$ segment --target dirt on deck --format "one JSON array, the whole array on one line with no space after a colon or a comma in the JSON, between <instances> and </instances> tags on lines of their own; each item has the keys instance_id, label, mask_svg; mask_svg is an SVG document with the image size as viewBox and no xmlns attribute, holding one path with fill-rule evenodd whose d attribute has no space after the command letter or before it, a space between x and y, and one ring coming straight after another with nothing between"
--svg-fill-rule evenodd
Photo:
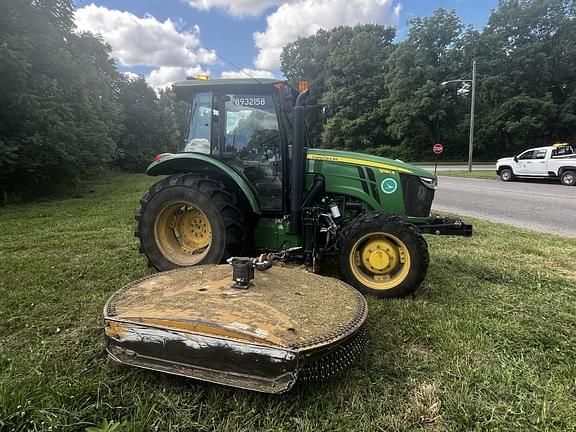
<instances>
[{"instance_id":1,"label":"dirt on deck","mask_svg":"<svg viewBox=\"0 0 576 432\"><path fill-rule=\"evenodd\" d=\"M110 301L116 319L168 327L184 331L211 333L231 337L265 342L280 346L312 343L331 334L341 332L353 325L365 307L365 301L353 288L338 280L313 274L301 269L275 266L265 271L256 271L253 286L246 290L232 288L232 269L230 265L192 267L170 272L156 274L121 289Z\"/></svg>"}]
</instances>

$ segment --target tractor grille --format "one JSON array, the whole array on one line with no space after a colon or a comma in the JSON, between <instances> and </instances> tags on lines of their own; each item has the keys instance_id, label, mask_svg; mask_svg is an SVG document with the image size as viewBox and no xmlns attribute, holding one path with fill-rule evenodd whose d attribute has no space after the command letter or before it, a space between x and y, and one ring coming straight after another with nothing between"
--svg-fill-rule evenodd
<instances>
[{"instance_id":1,"label":"tractor grille","mask_svg":"<svg viewBox=\"0 0 576 432\"><path fill-rule=\"evenodd\" d=\"M429 216L435 192L424 185L417 176L401 174L401 182L403 191L405 211L407 216L416 217L427 217Z\"/></svg>"}]
</instances>

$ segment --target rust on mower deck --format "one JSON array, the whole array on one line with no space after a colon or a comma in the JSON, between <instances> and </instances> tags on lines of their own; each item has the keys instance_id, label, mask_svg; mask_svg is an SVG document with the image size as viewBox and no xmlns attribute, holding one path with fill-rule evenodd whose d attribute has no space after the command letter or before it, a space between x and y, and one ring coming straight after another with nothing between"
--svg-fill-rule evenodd
<instances>
[{"instance_id":1,"label":"rust on mower deck","mask_svg":"<svg viewBox=\"0 0 576 432\"><path fill-rule=\"evenodd\" d=\"M325 378L348 366L363 348L363 326L367 312L366 301L356 290L340 281L312 274L300 269L274 267L264 272L258 272L250 289L242 290L232 288L232 267L210 265L191 267L150 276L125 286L110 298L104 309L108 353L113 360L131 365L252 390L273 393L289 390L296 382Z\"/></svg>"}]
</instances>

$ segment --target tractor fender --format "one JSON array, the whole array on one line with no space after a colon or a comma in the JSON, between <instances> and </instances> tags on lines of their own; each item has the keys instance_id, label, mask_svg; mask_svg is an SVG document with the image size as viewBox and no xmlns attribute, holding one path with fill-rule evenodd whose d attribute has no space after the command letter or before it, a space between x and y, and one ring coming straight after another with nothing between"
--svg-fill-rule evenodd
<instances>
[{"instance_id":1,"label":"tractor fender","mask_svg":"<svg viewBox=\"0 0 576 432\"><path fill-rule=\"evenodd\" d=\"M148 167L147 174L151 176L167 175L171 175L179 173L195 173L204 175L224 181L241 192L252 212L256 214L261 214L260 206L255 193L247 179L230 167L224 163L207 155L196 153L186 153L176 154L167 153L158 155L155 161Z\"/></svg>"}]
</instances>

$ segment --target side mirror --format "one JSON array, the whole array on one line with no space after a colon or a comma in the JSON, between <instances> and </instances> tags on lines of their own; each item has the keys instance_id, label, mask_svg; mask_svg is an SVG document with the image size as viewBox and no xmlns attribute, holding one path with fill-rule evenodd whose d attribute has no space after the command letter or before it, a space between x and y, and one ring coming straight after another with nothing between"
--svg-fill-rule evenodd
<instances>
[{"instance_id":1,"label":"side mirror","mask_svg":"<svg viewBox=\"0 0 576 432\"><path fill-rule=\"evenodd\" d=\"M515 163L516 162L517 164L518 160L518 156L516 154L513 159Z\"/></svg>"},{"instance_id":2,"label":"side mirror","mask_svg":"<svg viewBox=\"0 0 576 432\"><path fill-rule=\"evenodd\" d=\"M285 84L280 88L280 103L282 111L286 113L291 113L294 108L294 96L290 86L291 85Z\"/></svg>"}]
</instances>

